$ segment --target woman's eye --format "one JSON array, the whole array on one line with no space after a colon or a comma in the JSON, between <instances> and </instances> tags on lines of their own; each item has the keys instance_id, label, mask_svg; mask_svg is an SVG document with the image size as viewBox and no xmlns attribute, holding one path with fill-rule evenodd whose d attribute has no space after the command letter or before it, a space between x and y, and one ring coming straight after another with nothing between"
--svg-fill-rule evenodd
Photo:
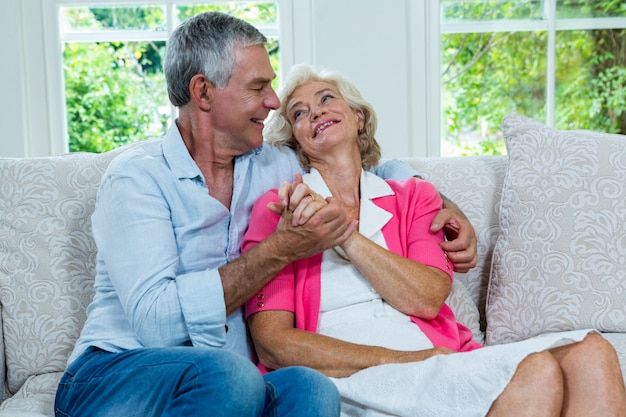
<instances>
[{"instance_id":1,"label":"woman's eye","mask_svg":"<svg viewBox=\"0 0 626 417\"><path fill-rule=\"evenodd\" d=\"M299 110L295 112L294 111L293 118L294 121L298 119L303 113L303 111Z\"/></svg>"},{"instance_id":2,"label":"woman's eye","mask_svg":"<svg viewBox=\"0 0 626 417\"><path fill-rule=\"evenodd\" d=\"M323 103L329 100L330 99L335 98L331 95L324 95L322 98L322 103Z\"/></svg>"}]
</instances>

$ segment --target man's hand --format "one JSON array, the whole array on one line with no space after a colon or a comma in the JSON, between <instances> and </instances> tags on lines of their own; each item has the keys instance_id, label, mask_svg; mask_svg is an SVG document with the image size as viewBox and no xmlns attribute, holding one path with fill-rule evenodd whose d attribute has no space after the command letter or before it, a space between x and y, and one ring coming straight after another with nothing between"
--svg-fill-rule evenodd
<instances>
[{"instance_id":1,"label":"man's hand","mask_svg":"<svg viewBox=\"0 0 626 417\"><path fill-rule=\"evenodd\" d=\"M276 233L281 239L283 243L281 247L288 252L287 256L293 260L310 257L327 249L343 244L357 228L359 222L355 220L349 221L345 212L339 203L332 198L311 203L303 202L307 206L302 210L313 214L305 213L304 217L308 218L303 224L295 220L296 214L302 206L297 206L293 212L287 208L283 212L277 228Z\"/></svg>"},{"instance_id":2,"label":"man's hand","mask_svg":"<svg viewBox=\"0 0 626 417\"><path fill-rule=\"evenodd\" d=\"M474 228L464 214L456 205L442 195L444 203L444 208L438 212L433 221L431 227L431 231L437 232L443 229L446 236L447 240L441 243L440 245L454 265L455 272L465 273L477 265L477 239Z\"/></svg>"},{"instance_id":3,"label":"man's hand","mask_svg":"<svg viewBox=\"0 0 626 417\"><path fill-rule=\"evenodd\" d=\"M283 183L280 187L278 193L280 203L268 203L268 209L282 216L276 231L289 241L287 245L292 259L300 259L314 255L332 247L341 245L358 227L358 221L349 221L343 208L331 197L325 199L313 191L303 182L301 174L297 174L293 183Z\"/></svg>"}]
</instances>

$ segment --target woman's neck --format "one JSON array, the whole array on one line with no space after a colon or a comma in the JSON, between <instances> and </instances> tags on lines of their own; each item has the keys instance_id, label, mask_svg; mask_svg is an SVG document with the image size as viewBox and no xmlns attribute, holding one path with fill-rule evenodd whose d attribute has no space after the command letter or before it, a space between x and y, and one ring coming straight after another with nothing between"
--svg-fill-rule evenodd
<instances>
[{"instance_id":1,"label":"woman's neck","mask_svg":"<svg viewBox=\"0 0 626 417\"><path fill-rule=\"evenodd\" d=\"M319 163L312 162L312 167L317 169L320 173L334 198L347 208L352 211L356 209L356 218L358 218L358 209L360 206L360 181L362 168L360 158L356 158L339 160L336 159Z\"/></svg>"}]
</instances>

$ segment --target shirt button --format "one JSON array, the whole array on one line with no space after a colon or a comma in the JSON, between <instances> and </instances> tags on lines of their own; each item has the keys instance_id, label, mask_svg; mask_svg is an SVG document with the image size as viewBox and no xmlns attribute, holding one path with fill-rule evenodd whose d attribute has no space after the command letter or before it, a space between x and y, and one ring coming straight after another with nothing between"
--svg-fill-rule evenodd
<instances>
[{"instance_id":1,"label":"shirt button","mask_svg":"<svg viewBox=\"0 0 626 417\"><path fill-rule=\"evenodd\" d=\"M257 296L257 298L261 300L262 299L264 299L264 293L259 293Z\"/></svg>"},{"instance_id":2,"label":"shirt button","mask_svg":"<svg viewBox=\"0 0 626 417\"><path fill-rule=\"evenodd\" d=\"M263 303L265 302L258 302L257 306L260 308L263 308L265 304Z\"/></svg>"}]
</instances>

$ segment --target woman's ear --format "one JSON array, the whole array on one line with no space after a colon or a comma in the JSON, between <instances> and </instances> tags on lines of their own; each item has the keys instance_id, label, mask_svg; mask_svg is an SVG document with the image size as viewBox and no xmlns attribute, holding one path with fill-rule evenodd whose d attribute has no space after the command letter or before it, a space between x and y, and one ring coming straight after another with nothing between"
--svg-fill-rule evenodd
<instances>
[{"instance_id":1,"label":"woman's ear","mask_svg":"<svg viewBox=\"0 0 626 417\"><path fill-rule=\"evenodd\" d=\"M210 110L213 98L214 84L202 74L197 74L191 79L189 87L191 98L195 105L201 109L206 111Z\"/></svg>"},{"instance_id":2,"label":"woman's ear","mask_svg":"<svg viewBox=\"0 0 626 417\"><path fill-rule=\"evenodd\" d=\"M359 132L363 131L363 130L365 126L365 116L362 110L356 110L356 113L358 121L358 126L359 126L358 130Z\"/></svg>"}]
</instances>

